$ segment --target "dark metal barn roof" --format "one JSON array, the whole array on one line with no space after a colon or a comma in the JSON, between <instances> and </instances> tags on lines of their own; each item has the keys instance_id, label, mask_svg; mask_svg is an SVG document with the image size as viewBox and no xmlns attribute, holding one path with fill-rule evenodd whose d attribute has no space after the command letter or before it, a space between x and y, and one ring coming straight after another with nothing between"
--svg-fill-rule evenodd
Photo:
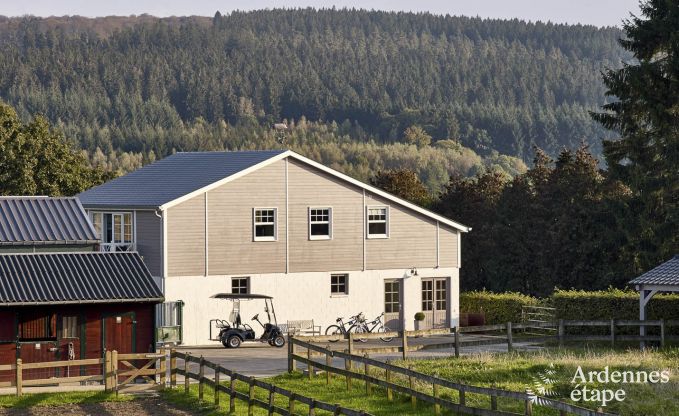
<instances>
[{"instance_id":1,"label":"dark metal barn roof","mask_svg":"<svg viewBox=\"0 0 679 416\"><path fill-rule=\"evenodd\" d=\"M0 197L0 245L70 244L93 244L99 242L96 232L77 198L21 197Z\"/></svg>"},{"instance_id":2,"label":"dark metal barn roof","mask_svg":"<svg viewBox=\"0 0 679 416\"><path fill-rule=\"evenodd\" d=\"M664 285L679 286L679 255L675 255L673 258L636 278L629 283L633 285Z\"/></svg>"},{"instance_id":3,"label":"dark metal barn roof","mask_svg":"<svg viewBox=\"0 0 679 416\"><path fill-rule=\"evenodd\" d=\"M0 306L50 304L102 303L116 302L162 302L163 295L137 252L106 253L102 252L83 252L79 253L10 254L0 255Z\"/></svg>"},{"instance_id":4,"label":"dark metal barn roof","mask_svg":"<svg viewBox=\"0 0 679 416\"><path fill-rule=\"evenodd\" d=\"M79 198L87 208L106 207L155 208L269 159L284 152L283 150L266 151L204 152L177 153L133 172L98 186L79 194Z\"/></svg>"}]
</instances>

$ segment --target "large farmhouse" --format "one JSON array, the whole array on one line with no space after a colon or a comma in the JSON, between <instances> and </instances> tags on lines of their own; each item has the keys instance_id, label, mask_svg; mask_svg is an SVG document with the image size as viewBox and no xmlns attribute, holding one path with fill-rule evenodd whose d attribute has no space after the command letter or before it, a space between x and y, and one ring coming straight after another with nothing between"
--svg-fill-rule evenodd
<instances>
[{"instance_id":1,"label":"large farmhouse","mask_svg":"<svg viewBox=\"0 0 679 416\"><path fill-rule=\"evenodd\" d=\"M139 255L133 252L117 253L103 253L98 250L99 238L77 198L17 197L0 197L0 364L9 364L20 358L26 363L94 358L101 358L105 350L116 350L123 353L154 351L154 305L162 301L162 294ZM65 369L31 370L24 374L25 378L46 378L71 371L88 372L88 368ZM14 376L3 372L0 376L0 387ZM99 367L91 369L97 375L100 371Z\"/></svg>"},{"instance_id":2,"label":"large farmhouse","mask_svg":"<svg viewBox=\"0 0 679 416\"><path fill-rule=\"evenodd\" d=\"M415 312L423 311L426 316L424 326L453 326L458 324L459 310L458 304L461 233L469 231L466 227L290 151L243 151L178 153L78 195L102 238L101 250L116 251L137 250L164 290L166 301L183 301L183 339L185 344L194 345L208 343L210 318L228 318L230 308L210 296L220 292L266 294L274 297L279 320L312 320L323 327L335 323L335 319L363 312L369 319L384 312L389 327L413 329ZM243 302L241 312L244 319L261 310L261 306Z\"/></svg>"}]
</instances>

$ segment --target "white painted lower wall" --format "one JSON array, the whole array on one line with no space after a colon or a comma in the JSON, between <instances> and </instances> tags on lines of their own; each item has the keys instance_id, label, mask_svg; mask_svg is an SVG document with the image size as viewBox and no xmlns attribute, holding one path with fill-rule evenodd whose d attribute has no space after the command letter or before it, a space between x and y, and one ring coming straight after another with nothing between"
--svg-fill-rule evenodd
<instances>
[{"instance_id":1,"label":"white painted lower wall","mask_svg":"<svg viewBox=\"0 0 679 416\"><path fill-rule=\"evenodd\" d=\"M279 324L292 320L313 319L316 325L321 325L323 333L326 327L334 323L338 315L346 318L362 311L368 319L372 319L384 311L384 280L400 279L402 283L402 313L407 330L414 329L414 314L422 309L421 278L448 277L448 320L451 326L459 325L459 268L417 269L418 276L412 276L404 269L386 270L318 272L279 274L260 274L250 275L250 292L273 296L275 309ZM183 318L183 331L184 345L209 345L209 321L214 318L229 319L232 306L232 301L210 299L215 293L231 293L231 278L244 275L228 276L197 276L167 277L164 282L165 298L167 302L180 300L184 301ZM262 331L258 324L249 320L257 312L266 323L263 300L241 301L241 317L244 323L250 324L259 336ZM330 273L347 273L349 277L348 295L330 296Z\"/></svg>"}]
</instances>

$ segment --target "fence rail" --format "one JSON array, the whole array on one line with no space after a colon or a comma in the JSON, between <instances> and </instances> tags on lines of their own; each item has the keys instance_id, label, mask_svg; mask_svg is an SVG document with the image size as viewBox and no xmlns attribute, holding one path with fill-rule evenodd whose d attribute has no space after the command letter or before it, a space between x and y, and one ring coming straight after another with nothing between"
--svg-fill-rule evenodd
<instances>
[{"instance_id":1,"label":"fence rail","mask_svg":"<svg viewBox=\"0 0 679 416\"><path fill-rule=\"evenodd\" d=\"M365 383L367 393L370 394L374 385L384 388L390 401L394 391L411 397L411 403L416 406L417 399L434 405L436 414L440 414L441 408L464 414L490 416L520 415L521 414L499 410L497 404L497 398L501 397L523 402L524 415L533 415L533 401L537 399L540 406L558 410L561 416L569 414L581 416L610 415L601 411L596 411L562 402L525 393L470 385L443 379L377 360L340 351L335 351L292 337L289 341L288 354L289 372L296 371L296 362L306 364L308 377L313 378L316 368L326 372L326 381L330 383L331 373L345 377L347 389L351 388L352 380L359 380ZM490 402L490 409L466 406L466 393L489 396ZM446 388L457 391L458 399L457 403L441 398L439 394L439 388ZM413 388L416 382L431 386L431 394ZM332 365L332 358L345 359L345 369L339 368ZM384 370L384 379L371 375L370 370L374 367ZM394 382L394 375L400 375L408 380L408 387ZM311 350L326 356L325 363L313 360ZM308 353L306 357L296 353L295 346L306 349ZM363 372L352 371L355 363L363 364Z\"/></svg>"},{"instance_id":2,"label":"fence rail","mask_svg":"<svg viewBox=\"0 0 679 416\"><path fill-rule=\"evenodd\" d=\"M230 399L229 404L230 412L234 413L237 399L248 404L248 414L252 414L255 407L267 410L269 415L276 414L287 416L295 414L295 407L297 403L306 405L309 409L308 414L311 416L315 414L315 410L322 410L331 412L335 415L358 416L372 416L361 410L356 410L317 400L274 385L230 370L204 359L172 350L171 356L171 373L171 385L176 386L176 374L184 376L185 380L184 386L185 392L189 393L189 380L193 379L199 382L198 390L199 399L203 400L204 390L204 384L214 388L214 397L215 405L219 404L219 392L228 394ZM288 398L288 408L279 407L275 405L275 394ZM255 397L255 387L268 391L268 401L262 401ZM235 381L246 383L249 387L247 394L237 391ZM191 372L188 365L192 362L198 364L198 373ZM226 375L229 379L229 387L220 383L221 375ZM214 370L214 378L205 376L205 367ZM184 360L184 368L178 368L175 363L177 358Z\"/></svg>"}]
</instances>

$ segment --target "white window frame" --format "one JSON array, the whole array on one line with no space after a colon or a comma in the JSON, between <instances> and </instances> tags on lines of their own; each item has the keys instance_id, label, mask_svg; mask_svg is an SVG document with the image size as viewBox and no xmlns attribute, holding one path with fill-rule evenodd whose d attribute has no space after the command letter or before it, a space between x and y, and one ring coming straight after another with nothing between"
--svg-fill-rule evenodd
<instances>
[{"instance_id":1,"label":"white window frame","mask_svg":"<svg viewBox=\"0 0 679 416\"><path fill-rule=\"evenodd\" d=\"M309 240L331 240L333 235L333 211L332 207L322 206L324 207L314 207L308 207L308 234ZM326 222L322 221L318 221L312 222L311 214L312 210L328 210L328 235L312 235L311 228L312 230L312 224L325 224Z\"/></svg>"},{"instance_id":2,"label":"white window frame","mask_svg":"<svg viewBox=\"0 0 679 416\"><path fill-rule=\"evenodd\" d=\"M277 231L278 220L277 217L277 207L255 207L252 211L252 231L253 241L260 242L268 242L277 241L278 232ZM274 236L256 236L256 229L257 225L268 225L272 223L256 222L256 215L257 211L263 211L266 210L273 210L274 215L273 226Z\"/></svg>"},{"instance_id":3,"label":"white window frame","mask_svg":"<svg viewBox=\"0 0 679 416\"><path fill-rule=\"evenodd\" d=\"M333 297L345 297L349 295L349 274L347 273L331 273L330 278L330 296ZM344 292L333 292L333 285L332 281L334 276L343 276L345 280L344 281Z\"/></svg>"},{"instance_id":4,"label":"white window frame","mask_svg":"<svg viewBox=\"0 0 679 416\"><path fill-rule=\"evenodd\" d=\"M98 234L100 241L100 251L112 252L129 251L136 251L136 211L118 211L96 210L88 210L88 216L96 230L96 225L94 219L95 215L98 215L100 219ZM105 215L111 215L111 228L113 236L111 236L113 241L107 243L104 238L106 230L105 223ZM115 224L116 220L120 221L120 241L115 241L114 237L116 237ZM130 227L130 241L125 241L125 233L126 226ZM124 220L127 215L130 222Z\"/></svg>"},{"instance_id":5,"label":"white window frame","mask_svg":"<svg viewBox=\"0 0 679 416\"><path fill-rule=\"evenodd\" d=\"M389 238L390 228L390 210L389 206L382 205L378 206L366 206L365 217L366 215L366 228L365 232L368 239L384 239ZM369 213L371 209L385 209L385 234L370 234L370 223L381 223L381 221L371 221L370 218Z\"/></svg>"}]
</instances>

